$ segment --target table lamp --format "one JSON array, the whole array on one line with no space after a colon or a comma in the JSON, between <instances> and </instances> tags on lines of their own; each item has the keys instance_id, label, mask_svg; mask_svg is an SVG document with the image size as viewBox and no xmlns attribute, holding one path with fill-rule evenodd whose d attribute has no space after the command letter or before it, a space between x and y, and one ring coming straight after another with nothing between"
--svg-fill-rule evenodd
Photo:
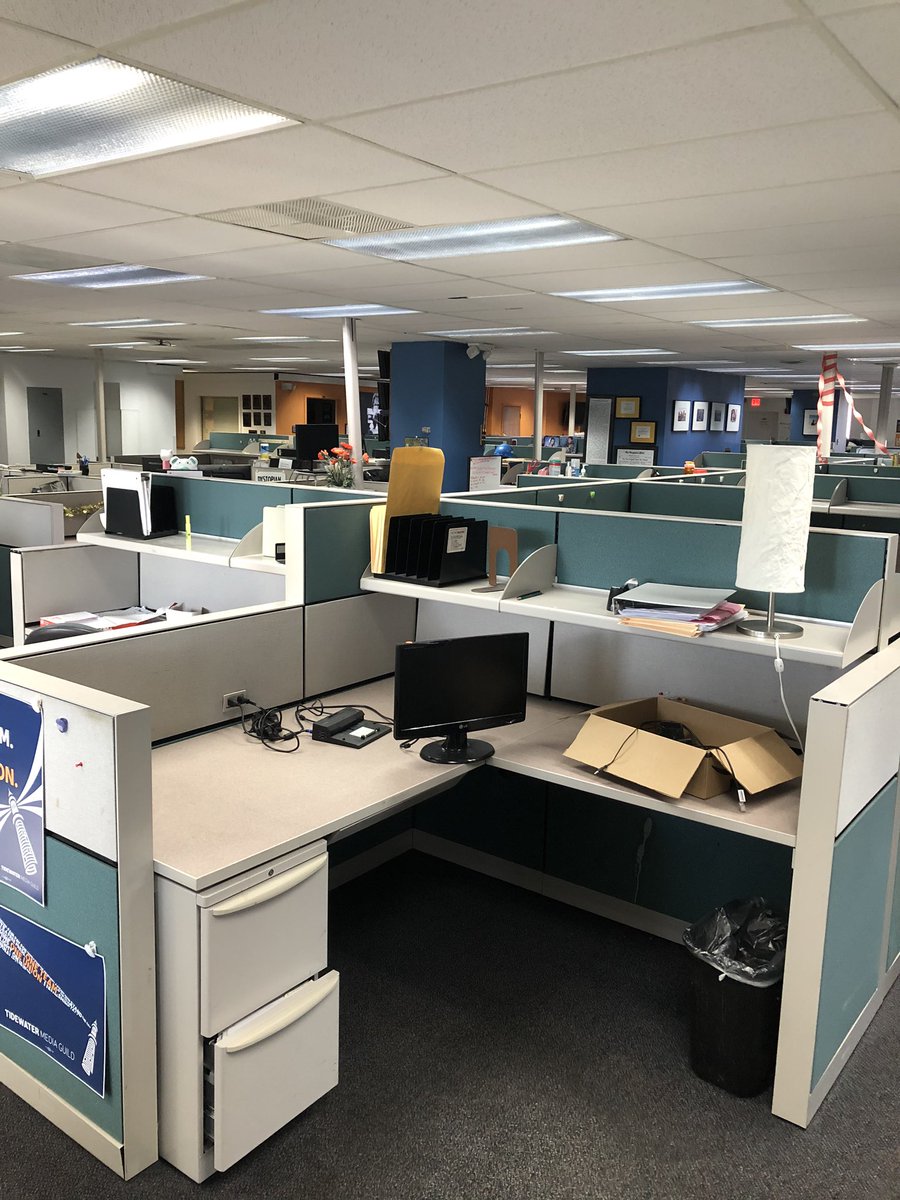
<instances>
[{"instance_id":1,"label":"table lamp","mask_svg":"<svg viewBox=\"0 0 900 1200\"><path fill-rule=\"evenodd\" d=\"M816 456L815 447L783 445L749 445L747 449L745 493L741 537L737 563L736 587L769 593L767 618L739 621L736 627L744 634L761 638L798 638L804 633L801 625L775 620L775 593L803 593L805 586L805 573Z\"/></svg>"}]
</instances>

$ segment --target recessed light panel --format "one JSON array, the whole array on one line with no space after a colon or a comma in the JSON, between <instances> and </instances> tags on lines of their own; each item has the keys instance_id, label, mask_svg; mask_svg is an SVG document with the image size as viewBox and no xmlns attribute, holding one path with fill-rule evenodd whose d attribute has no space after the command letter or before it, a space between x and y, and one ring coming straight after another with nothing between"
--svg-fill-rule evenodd
<instances>
[{"instance_id":1,"label":"recessed light panel","mask_svg":"<svg viewBox=\"0 0 900 1200\"><path fill-rule=\"evenodd\" d=\"M329 361L326 359L313 358L305 357L267 357L263 358L253 358L252 361L266 363L289 363L316 362Z\"/></svg>"},{"instance_id":2,"label":"recessed light panel","mask_svg":"<svg viewBox=\"0 0 900 1200\"><path fill-rule=\"evenodd\" d=\"M87 62L59 68L0 88L0 168L39 176L241 135L289 123L287 118L99 56Z\"/></svg>"},{"instance_id":3,"label":"recessed light panel","mask_svg":"<svg viewBox=\"0 0 900 1200\"><path fill-rule=\"evenodd\" d=\"M0 337L24 336L24 331L0 331Z\"/></svg>"},{"instance_id":4,"label":"recessed light panel","mask_svg":"<svg viewBox=\"0 0 900 1200\"><path fill-rule=\"evenodd\" d=\"M498 327L494 328L482 328L422 331L429 336L436 336L454 339L488 337L547 335L553 336L552 331L537 330L526 327Z\"/></svg>"},{"instance_id":5,"label":"recessed light panel","mask_svg":"<svg viewBox=\"0 0 900 1200\"><path fill-rule=\"evenodd\" d=\"M43 272L15 275L9 277L16 280L92 289L104 289L206 280L210 277L200 275L186 274L138 265L118 264L51 272Z\"/></svg>"},{"instance_id":6,"label":"recessed light panel","mask_svg":"<svg viewBox=\"0 0 900 1200\"><path fill-rule=\"evenodd\" d=\"M240 336L232 339L236 341L261 344L281 344L285 345L314 342L318 344L325 343L336 343L337 339L327 339L304 336Z\"/></svg>"},{"instance_id":7,"label":"recessed light panel","mask_svg":"<svg viewBox=\"0 0 900 1200\"><path fill-rule=\"evenodd\" d=\"M70 327L87 327L107 329L148 328L165 328L183 326L184 322L163 321L147 318L131 318L126 319L80 322L69 323Z\"/></svg>"},{"instance_id":8,"label":"recessed light panel","mask_svg":"<svg viewBox=\"0 0 900 1200\"><path fill-rule=\"evenodd\" d=\"M140 359L135 361L156 365L206 365L207 360L192 360L171 358L167 359L160 359Z\"/></svg>"},{"instance_id":9,"label":"recessed light panel","mask_svg":"<svg viewBox=\"0 0 900 1200\"><path fill-rule=\"evenodd\" d=\"M376 316L413 314L419 311L405 308L398 308L376 304L344 304L301 308L288 308L268 310L259 310L266 315L280 315L310 319L335 318L364 318Z\"/></svg>"},{"instance_id":10,"label":"recessed light panel","mask_svg":"<svg viewBox=\"0 0 900 1200\"><path fill-rule=\"evenodd\" d=\"M885 342L883 343L858 343L838 344L832 343L795 345L791 348L802 350L824 352L868 352L893 351L900 350L900 342Z\"/></svg>"},{"instance_id":11,"label":"recessed light panel","mask_svg":"<svg viewBox=\"0 0 900 1200\"><path fill-rule=\"evenodd\" d=\"M557 292L549 293L558 297L575 299L592 303L622 303L661 300L687 299L710 296L762 293L770 292L776 289L746 280L726 280L714 282L649 286L630 288L612 288Z\"/></svg>"},{"instance_id":12,"label":"recessed light panel","mask_svg":"<svg viewBox=\"0 0 900 1200\"><path fill-rule=\"evenodd\" d=\"M28 348L15 346L0 347L0 352L7 353L52 353L54 348Z\"/></svg>"},{"instance_id":13,"label":"recessed light panel","mask_svg":"<svg viewBox=\"0 0 900 1200\"><path fill-rule=\"evenodd\" d=\"M865 322L867 318L859 318L843 314L824 314L822 315L765 317L690 322L691 324L718 329L769 327L801 325L817 325L859 323Z\"/></svg>"},{"instance_id":14,"label":"recessed light panel","mask_svg":"<svg viewBox=\"0 0 900 1200\"><path fill-rule=\"evenodd\" d=\"M655 348L648 348L632 349L623 349L586 350L562 351L563 354L585 357L614 357L644 355L657 355L662 356L675 355L673 351Z\"/></svg>"},{"instance_id":15,"label":"recessed light panel","mask_svg":"<svg viewBox=\"0 0 900 1200\"><path fill-rule=\"evenodd\" d=\"M471 224L442 226L326 240L325 244L383 258L406 261L519 251L621 240L620 236L586 222L558 214L481 222Z\"/></svg>"}]
</instances>

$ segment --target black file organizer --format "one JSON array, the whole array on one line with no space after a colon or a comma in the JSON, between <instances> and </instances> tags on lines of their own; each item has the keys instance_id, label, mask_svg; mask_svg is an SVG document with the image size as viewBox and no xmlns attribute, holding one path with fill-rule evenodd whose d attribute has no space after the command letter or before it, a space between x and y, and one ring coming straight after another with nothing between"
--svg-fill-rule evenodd
<instances>
[{"instance_id":1,"label":"black file organizer","mask_svg":"<svg viewBox=\"0 0 900 1200\"><path fill-rule=\"evenodd\" d=\"M150 485L150 502L151 532L145 535L142 526L138 493L134 490L108 487L106 494L106 534L145 540L171 535L178 532L175 502L175 488L165 485Z\"/></svg>"},{"instance_id":2,"label":"black file organizer","mask_svg":"<svg viewBox=\"0 0 900 1200\"><path fill-rule=\"evenodd\" d=\"M385 572L379 577L439 587L486 578L488 521L470 518L441 516L434 514L393 517L389 525Z\"/></svg>"}]
</instances>

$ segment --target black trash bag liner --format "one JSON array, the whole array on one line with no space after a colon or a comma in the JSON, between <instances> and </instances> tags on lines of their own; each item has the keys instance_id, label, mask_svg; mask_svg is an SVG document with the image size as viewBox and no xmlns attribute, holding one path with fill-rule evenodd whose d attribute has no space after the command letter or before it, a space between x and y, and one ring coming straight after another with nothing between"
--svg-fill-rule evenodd
<instances>
[{"instance_id":1,"label":"black trash bag liner","mask_svg":"<svg viewBox=\"0 0 900 1200\"><path fill-rule=\"evenodd\" d=\"M784 913L769 906L761 896L745 900L734 900L716 909L683 932L683 940L690 952L728 977L740 981L764 986L778 981L783 976L787 928L787 919Z\"/></svg>"}]
</instances>

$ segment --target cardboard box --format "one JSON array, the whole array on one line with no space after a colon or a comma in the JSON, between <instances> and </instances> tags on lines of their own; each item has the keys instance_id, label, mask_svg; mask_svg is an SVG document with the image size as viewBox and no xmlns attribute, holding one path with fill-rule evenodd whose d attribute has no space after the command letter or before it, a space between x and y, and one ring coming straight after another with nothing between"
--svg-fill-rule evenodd
<instances>
[{"instance_id":1,"label":"cardboard box","mask_svg":"<svg viewBox=\"0 0 900 1200\"><path fill-rule=\"evenodd\" d=\"M677 799L686 793L704 800L731 790L733 776L749 795L801 777L802 761L771 728L662 697L612 704L592 710L576 738L564 753L569 758L643 788ZM694 746L649 732L639 727L650 721L676 721L689 729L703 746Z\"/></svg>"}]
</instances>

